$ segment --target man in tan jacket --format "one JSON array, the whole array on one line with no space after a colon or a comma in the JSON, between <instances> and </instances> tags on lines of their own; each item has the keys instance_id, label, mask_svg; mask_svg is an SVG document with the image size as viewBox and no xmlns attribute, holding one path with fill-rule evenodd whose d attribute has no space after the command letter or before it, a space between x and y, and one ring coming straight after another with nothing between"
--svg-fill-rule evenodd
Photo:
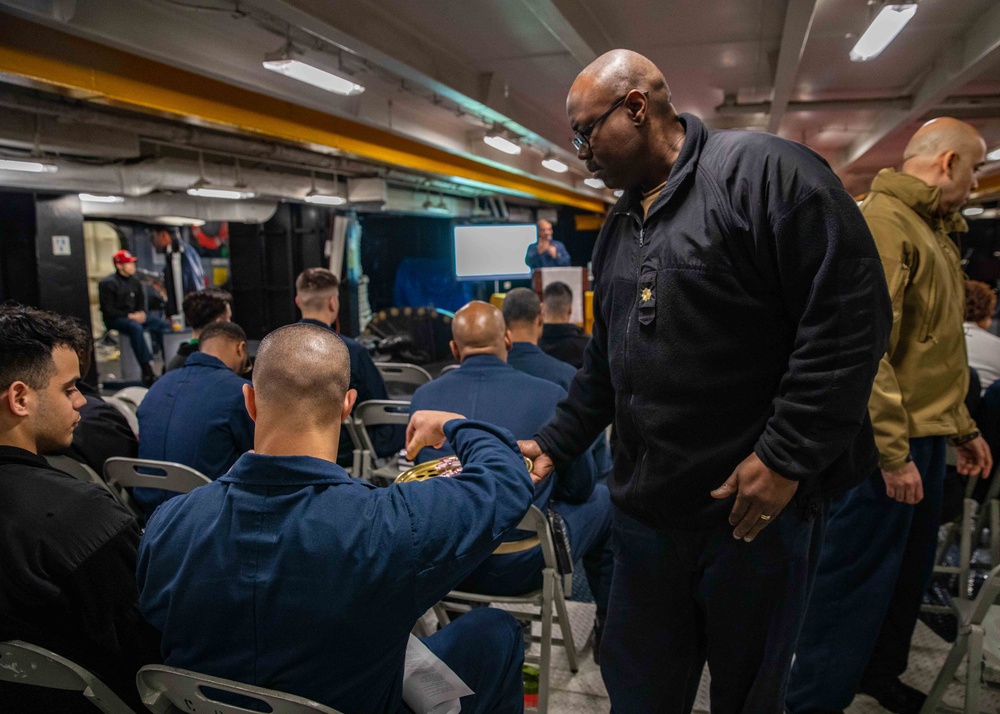
<instances>
[{"instance_id":1,"label":"man in tan jacket","mask_svg":"<svg viewBox=\"0 0 1000 714\"><path fill-rule=\"evenodd\" d=\"M832 504L828 528L787 694L788 712L839 712L849 705L856 691L875 697L890 712L917 714L926 695L901 682L920 605L931 576L940 520L947 441L957 447L959 474L987 477L992 471L991 453L964 405L969 380L963 330L964 284L959 251L949 234L968 230L959 212L976 186L976 172L985 160L985 143L974 127L951 118L940 118L923 125L907 144L901 173L889 168L878 173L861 208L880 253L893 306L893 323L888 351L882 359L869 404L879 455L879 471Z\"/></svg>"}]
</instances>

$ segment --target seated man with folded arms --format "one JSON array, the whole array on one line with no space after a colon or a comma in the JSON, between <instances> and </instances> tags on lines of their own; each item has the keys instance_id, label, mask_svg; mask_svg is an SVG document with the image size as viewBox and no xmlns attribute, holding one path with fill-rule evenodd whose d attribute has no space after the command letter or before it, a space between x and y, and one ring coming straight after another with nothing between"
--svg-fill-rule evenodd
<instances>
[{"instance_id":1,"label":"seated man with folded arms","mask_svg":"<svg viewBox=\"0 0 1000 714\"><path fill-rule=\"evenodd\" d=\"M212 480L227 472L242 454L253 448L254 423L243 407L243 387L250 383L240 376L247 368L247 338L242 328L231 322L214 322L206 326L200 334L199 352L190 355L182 368L167 373L150 388L137 411L139 426L139 458L175 462L191 467ZM158 505L178 494L160 489L134 488L133 495L148 517Z\"/></svg>"},{"instance_id":2,"label":"seated man with folded arms","mask_svg":"<svg viewBox=\"0 0 1000 714\"><path fill-rule=\"evenodd\" d=\"M90 467L99 475L103 474L103 464L110 457L136 457L138 450L137 438L125 418L115 407L101 399L99 391L81 379L77 383L77 388L86 401L79 409L80 419L73 433L72 442L68 449L57 450L54 454L68 456ZM92 350L92 338L90 332L71 320L75 340L73 347L79 359L81 375L86 375L90 369Z\"/></svg>"},{"instance_id":3,"label":"seated man with folded arms","mask_svg":"<svg viewBox=\"0 0 1000 714\"><path fill-rule=\"evenodd\" d=\"M518 439L529 439L554 416L557 403L566 396L565 390L556 384L520 372L506 363L510 346L502 313L489 303L474 301L459 309L452 323L452 351L461 366L416 389L411 404L411 414L423 409L454 411L507 429ZM535 485L534 503L543 510L551 508L561 515L566 522L573 559L581 559L598 609L594 635L598 646L610 592L613 564L610 542L611 526L611 502L607 486L595 484L595 468L591 452L587 451L577 460ZM461 589L488 594L517 595L541 588L544 563L540 546L520 553L493 555L461 585ZM421 462L451 454L451 442L443 448L424 448L417 458Z\"/></svg>"},{"instance_id":4,"label":"seated man with folded arms","mask_svg":"<svg viewBox=\"0 0 1000 714\"><path fill-rule=\"evenodd\" d=\"M46 648L84 666L139 712L142 707L134 686L135 673L142 664L158 660L155 632L142 620L138 609L135 570L140 531L135 519L104 489L51 468L41 454L69 447L84 399L75 386L81 374L74 346L76 325L58 315L12 304L0 305L0 641L20 640ZM6 714L94 712L94 707L80 693L0 682L0 710Z\"/></svg>"},{"instance_id":5,"label":"seated man with folded arms","mask_svg":"<svg viewBox=\"0 0 1000 714\"><path fill-rule=\"evenodd\" d=\"M450 441L465 466L460 475L380 488L349 476L336 462L340 424L357 397L349 385L349 353L341 339L326 328L297 324L272 331L259 345L252 385L244 388L246 408L256 422L255 451L244 455L223 478L163 504L150 520L140 550L138 573L143 614L163 633L162 650L167 664L303 696L349 714L403 713L401 689L408 636L418 618L481 563L519 522L531 503L532 483L513 436L502 429L452 414L424 412L413 416L408 431L408 448L413 455L424 445ZM467 614L423 641L476 693L461 699L462 712L522 712L523 636L519 625L507 612L486 608Z\"/></svg>"},{"instance_id":6,"label":"seated man with folded arms","mask_svg":"<svg viewBox=\"0 0 1000 714\"><path fill-rule=\"evenodd\" d=\"M201 331L209 324L216 322L227 322L232 320L232 297L230 293L224 290L212 288L188 293L183 300L183 309L186 325L192 329L191 339L187 342L180 345L177 354L172 357L165 368L165 372L180 368L185 364L187 357L199 350L199 346Z\"/></svg>"},{"instance_id":7,"label":"seated man with folded arms","mask_svg":"<svg viewBox=\"0 0 1000 714\"><path fill-rule=\"evenodd\" d=\"M339 280L329 269L314 267L305 270L297 277L295 302L302 315L300 323L317 325L335 332L335 325L339 312ZM371 400L385 400L389 398L384 380L368 352L361 344L347 336L340 335L350 354L350 388L356 391L358 404ZM393 455L403 446L404 431L401 426L381 425L367 428L378 458ZM341 430L339 456L341 466L350 467L352 463L354 446L346 429Z\"/></svg>"},{"instance_id":8,"label":"seated man with folded arms","mask_svg":"<svg viewBox=\"0 0 1000 714\"><path fill-rule=\"evenodd\" d=\"M534 290L526 288L515 288L507 293L503 303L502 311L511 345L507 358L507 363L521 372L556 383L567 392L577 370L569 364L547 354L538 347L544 324L544 307ZM613 468L610 449L606 435L602 432L595 441L592 451L599 480L606 480Z\"/></svg>"}]
</instances>

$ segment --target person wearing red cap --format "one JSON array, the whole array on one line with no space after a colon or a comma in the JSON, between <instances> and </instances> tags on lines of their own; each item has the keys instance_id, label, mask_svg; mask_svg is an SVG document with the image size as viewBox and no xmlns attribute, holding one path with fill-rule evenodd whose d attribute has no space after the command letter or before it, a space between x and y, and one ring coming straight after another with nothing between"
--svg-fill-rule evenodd
<instances>
[{"instance_id":1,"label":"person wearing red cap","mask_svg":"<svg viewBox=\"0 0 1000 714\"><path fill-rule=\"evenodd\" d=\"M141 368L143 383L149 386L155 379L152 362L153 357L143 335L144 331L164 333L171 331L171 326L161 319L147 315L146 294L142 283L136 276L136 259L128 250L119 250L113 255L114 273L99 282L99 300L102 317L107 328L117 330L123 338L127 336Z\"/></svg>"}]
</instances>

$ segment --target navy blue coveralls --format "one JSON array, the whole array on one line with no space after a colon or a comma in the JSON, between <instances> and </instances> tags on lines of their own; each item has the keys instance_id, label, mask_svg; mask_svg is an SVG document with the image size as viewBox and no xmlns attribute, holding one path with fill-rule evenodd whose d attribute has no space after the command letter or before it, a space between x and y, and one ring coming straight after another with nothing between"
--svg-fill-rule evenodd
<instances>
[{"instance_id":1,"label":"navy blue coveralls","mask_svg":"<svg viewBox=\"0 0 1000 714\"><path fill-rule=\"evenodd\" d=\"M418 388L411 401L411 413L424 409L449 411L507 428L518 439L528 439L554 415L556 404L566 393L556 384L520 372L493 355L475 355L464 359L461 366ZM613 569L613 556L610 543L611 521L610 495L606 487L595 483L595 470L591 454L588 450L579 458L536 486L534 502L543 511L549 506L565 518L574 559L582 558L589 585L599 612L603 615L607 607ZM540 546L525 552L492 556L460 586L469 591L501 595L522 594L541 587L544 563ZM422 462L453 453L451 445L447 442L442 449L424 448L417 457Z\"/></svg>"},{"instance_id":2,"label":"navy blue coveralls","mask_svg":"<svg viewBox=\"0 0 1000 714\"><path fill-rule=\"evenodd\" d=\"M253 448L254 423L246 411L242 387L251 383L240 377L216 357L199 352L190 355L182 368L168 372L152 385L137 411L140 430L138 458L177 462L195 469L210 479L215 479L224 474L242 454ZM158 505L178 494L160 489L135 488L132 495L149 516Z\"/></svg>"},{"instance_id":3,"label":"navy blue coveralls","mask_svg":"<svg viewBox=\"0 0 1000 714\"><path fill-rule=\"evenodd\" d=\"M137 573L142 614L163 633L162 651L166 664L303 696L341 711L389 714L405 711L401 701L404 658L408 636L417 619L479 565L518 523L531 503L532 485L513 437L503 429L467 420L451 420L444 430L466 467L459 476L379 488L350 476L334 463L306 456L243 455L226 476L162 505L151 518L139 550ZM425 640L427 647L450 666L476 694L461 699L462 711L513 714L523 711L523 640L520 625L505 611L486 607L460 618Z\"/></svg>"}]
</instances>

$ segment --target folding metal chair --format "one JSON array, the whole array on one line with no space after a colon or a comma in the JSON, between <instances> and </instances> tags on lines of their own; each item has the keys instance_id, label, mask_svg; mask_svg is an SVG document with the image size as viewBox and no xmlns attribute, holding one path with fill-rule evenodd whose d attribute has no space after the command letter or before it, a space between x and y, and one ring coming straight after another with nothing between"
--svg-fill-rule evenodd
<instances>
[{"instance_id":1,"label":"folding metal chair","mask_svg":"<svg viewBox=\"0 0 1000 714\"><path fill-rule=\"evenodd\" d=\"M149 665L140 669L136 678L137 687L141 698L146 707L155 714L185 714L189 712L203 712L215 714L246 714L259 711L268 711L274 714L342 714L336 710L304 698L268 689L161 665ZM218 700L216 692L226 693L254 701L255 705L264 704L265 708L250 709Z\"/></svg>"},{"instance_id":2,"label":"folding metal chair","mask_svg":"<svg viewBox=\"0 0 1000 714\"><path fill-rule=\"evenodd\" d=\"M104 479L87 465L80 462L68 456L58 455L47 455L43 458L54 468L82 481L95 484L107 490L114 498L120 502L118 495L114 489L110 487Z\"/></svg>"},{"instance_id":3,"label":"folding metal chair","mask_svg":"<svg viewBox=\"0 0 1000 714\"><path fill-rule=\"evenodd\" d=\"M38 646L21 641L0 642L0 681L78 692L98 710L107 714L136 714L111 689L86 669L57 654Z\"/></svg>"},{"instance_id":4,"label":"folding metal chair","mask_svg":"<svg viewBox=\"0 0 1000 714\"><path fill-rule=\"evenodd\" d=\"M1000 616L996 603L1000 590L1000 565L994 567L974 600L956 600L952 602L958 621L958 635L921 710L921 714L934 714L939 711L961 711L967 714L978 714L981 689L987 664L992 660L993 670L1000 664L1000 633L997 620ZM966 662L964 707L956 709L943 703L943 696L954 678L962 661ZM997 508L993 507L993 518L998 521Z\"/></svg>"},{"instance_id":5,"label":"folding metal chair","mask_svg":"<svg viewBox=\"0 0 1000 714\"><path fill-rule=\"evenodd\" d=\"M408 425L410 402L398 400L370 400L354 407L351 417L353 421L353 432L349 430L355 445L356 452L360 450L360 464L358 468L358 476L367 480L381 480L393 482L400 472L396 455L391 455L380 462L378 458L372 441L366 428L384 425Z\"/></svg>"},{"instance_id":6,"label":"folding metal chair","mask_svg":"<svg viewBox=\"0 0 1000 714\"><path fill-rule=\"evenodd\" d=\"M438 375L439 377L443 375L448 372L452 371L459 368L461 364L452 364L448 365L441 369Z\"/></svg>"},{"instance_id":7,"label":"folding metal chair","mask_svg":"<svg viewBox=\"0 0 1000 714\"><path fill-rule=\"evenodd\" d=\"M525 661L539 666L538 714L546 714L550 690L551 668L551 649L553 644L565 647L570 670L575 674L578 670L577 654L564 594L572 589L572 575L561 576L557 570L555 549L548 520L541 510L532 504L519 525L518 529L535 532L535 536L521 541L503 543L494 551L495 555L521 552L540 545L544 561L542 589L517 596L504 596L457 591L453 591L435 607L435 612L444 625L451 621L447 612L468 612L471 608L468 602L526 604L538 607L538 612L514 612L518 618L541 622L541 636L536 636L528 628L525 640L540 645L540 655L525 655ZM563 637L553 637L553 624L558 624Z\"/></svg>"},{"instance_id":8,"label":"folding metal chair","mask_svg":"<svg viewBox=\"0 0 1000 714\"><path fill-rule=\"evenodd\" d=\"M127 387L115 392L114 397L125 402L133 407L133 413L137 410L148 392L148 388L138 386Z\"/></svg>"},{"instance_id":9,"label":"folding metal chair","mask_svg":"<svg viewBox=\"0 0 1000 714\"><path fill-rule=\"evenodd\" d=\"M139 425L135 411L135 407L129 402L116 396L106 396L101 398L107 403L113 406L124 417L130 428L137 438L139 437Z\"/></svg>"},{"instance_id":10,"label":"folding metal chair","mask_svg":"<svg viewBox=\"0 0 1000 714\"><path fill-rule=\"evenodd\" d=\"M390 396L410 395L421 385L431 381L432 377L426 370L417 365L406 363L398 363L376 362L376 366L380 372L390 392Z\"/></svg>"},{"instance_id":11,"label":"folding metal chair","mask_svg":"<svg viewBox=\"0 0 1000 714\"><path fill-rule=\"evenodd\" d=\"M137 518L144 520L145 516L126 491L127 488L144 487L160 489L181 493L187 493L200 486L211 483L211 480L193 468L178 463L120 457L111 457L104 464L105 479L122 502L136 514Z\"/></svg>"}]
</instances>

